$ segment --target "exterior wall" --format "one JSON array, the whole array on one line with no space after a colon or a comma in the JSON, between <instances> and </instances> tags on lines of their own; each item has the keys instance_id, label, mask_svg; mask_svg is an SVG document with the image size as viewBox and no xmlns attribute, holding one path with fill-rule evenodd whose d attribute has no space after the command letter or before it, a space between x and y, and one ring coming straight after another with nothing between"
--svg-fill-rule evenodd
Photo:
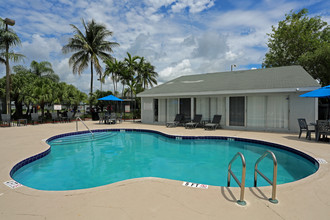
<instances>
[{"instance_id":1,"label":"exterior wall","mask_svg":"<svg viewBox=\"0 0 330 220\"><path fill-rule=\"evenodd\" d=\"M315 123L318 118L318 99L316 98L306 98L300 97L298 96L304 93L292 93L289 98L290 98L290 108L289 121L289 125L290 131L294 132L298 132L299 131L299 127L297 119L300 118L305 118L308 124L313 122Z\"/></svg>"},{"instance_id":2,"label":"exterior wall","mask_svg":"<svg viewBox=\"0 0 330 220\"><path fill-rule=\"evenodd\" d=\"M142 123L146 123L151 124L149 123L154 123L154 103L153 98L141 98L141 119Z\"/></svg>"},{"instance_id":3,"label":"exterior wall","mask_svg":"<svg viewBox=\"0 0 330 220\"><path fill-rule=\"evenodd\" d=\"M161 124L165 124L166 122L167 116L166 118L167 113L166 109L167 101L166 99L159 99L159 106L158 110L159 114L158 122Z\"/></svg>"},{"instance_id":4,"label":"exterior wall","mask_svg":"<svg viewBox=\"0 0 330 220\"><path fill-rule=\"evenodd\" d=\"M230 95L206 97L208 96L190 97L192 98L196 98L195 109L196 114L203 114L203 120L212 120L214 114L222 115L221 123L221 127L230 129L251 130L271 131L290 132L298 132L299 128L297 120L299 118L305 118L308 123L316 121L318 117L317 114L317 99L311 98L303 98L298 96L303 93L297 92L292 93L255 94L250 94L234 95L237 96L245 96L245 126L229 126L229 97L235 97ZM158 122L154 122L154 106L153 98L142 98L142 110L141 115L142 119L142 123L151 123L164 124L169 121L173 121L177 113L179 112L178 97L170 97L168 98L162 98L158 99Z\"/></svg>"}]
</instances>

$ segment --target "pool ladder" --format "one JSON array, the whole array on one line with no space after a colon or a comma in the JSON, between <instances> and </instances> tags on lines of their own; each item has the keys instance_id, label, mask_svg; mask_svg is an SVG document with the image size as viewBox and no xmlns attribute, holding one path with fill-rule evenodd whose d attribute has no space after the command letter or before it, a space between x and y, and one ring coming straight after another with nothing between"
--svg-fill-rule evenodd
<instances>
[{"instance_id":1,"label":"pool ladder","mask_svg":"<svg viewBox=\"0 0 330 220\"><path fill-rule=\"evenodd\" d=\"M88 130L92 135L93 138L94 136L94 134L89 128L83 121L80 117L76 117L76 131L78 131L78 121L81 121L82 123Z\"/></svg>"},{"instance_id":2,"label":"pool ladder","mask_svg":"<svg viewBox=\"0 0 330 220\"><path fill-rule=\"evenodd\" d=\"M258 174L262 177L271 185L272 185L272 197L268 200L271 202L277 205L278 201L276 198L276 192L277 170L277 160L274 153L273 152L268 150L256 161L254 169L254 187L257 187L257 178ZM240 199L237 202L238 204L243 206L247 204L244 200L245 183L246 171L246 164L245 159L242 153L238 152L238 153L234 155L233 159L230 162L228 166L228 170L227 187L230 187L231 177L232 176L241 189L240 195ZM273 162L273 181L272 181L268 178L259 170L258 169L258 165L267 155L271 155ZM241 183L238 179L234 173L232 172L231 167L232 163L239 157L240 157L242 162L242 176Z\"/></svg>"}]
</instances>

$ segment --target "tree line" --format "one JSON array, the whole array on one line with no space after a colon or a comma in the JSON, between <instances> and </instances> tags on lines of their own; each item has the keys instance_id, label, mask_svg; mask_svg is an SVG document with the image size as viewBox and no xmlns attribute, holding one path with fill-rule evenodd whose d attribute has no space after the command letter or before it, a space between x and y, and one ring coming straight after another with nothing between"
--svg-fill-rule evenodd
<instances>
[{"instance_id":1,"label":"tree line","mask_svg":"<svg viewBox=\"0 0 330 220\"><path fill-rule=\"evenodd\" d=\"M87 95L79 90L74 85L69 85L64 82L60 82L57 74L55 74L50 63L46 61L40 62L32 61L29 69L21 65L13 67L13 74L11 76L11 101L13 101L15 105L15 111L13 117L18 118L22 116L28 117L31 112L40 109L42 116L44 116L46 107L55 104L62 104L74 110L76 110L79 104L87 100ZM6 78L4 77L0 79L0 97L5 97L5 90ZM25 106L26 112L23 111L23 106Z\"/></svg>"}]
</instances>

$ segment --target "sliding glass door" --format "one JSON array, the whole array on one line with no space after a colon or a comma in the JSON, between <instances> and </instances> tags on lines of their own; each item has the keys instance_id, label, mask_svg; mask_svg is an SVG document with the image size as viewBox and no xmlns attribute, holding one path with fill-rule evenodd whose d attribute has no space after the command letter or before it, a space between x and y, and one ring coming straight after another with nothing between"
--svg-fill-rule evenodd
<instances>
[{"instance_id":1,"label":"sliding glass door","mask_svg":"<svg viewBox=\"0 0 330 220\"><path fill-rule=\"evenodd\" d=\"M229 125L232 126L245 126L245 97L243 96L241 97L230 97L229 102Z\"/></svg>"}]
</instances>

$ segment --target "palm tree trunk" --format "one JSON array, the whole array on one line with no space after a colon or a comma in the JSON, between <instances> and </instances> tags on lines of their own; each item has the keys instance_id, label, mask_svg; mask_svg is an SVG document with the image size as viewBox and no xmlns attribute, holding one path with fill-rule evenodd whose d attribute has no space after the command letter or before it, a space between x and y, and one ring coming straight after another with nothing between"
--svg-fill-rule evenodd
<instances>
[{"instance_id":1,"label":"palm tree trunk","mask_svg":"<svg viewBox=\"0 0 330 220\"><path fill-rule=\"evenodd\" d=\"M122 91L122 97L124 97L124 95L125 83L122 83L123 86Z\"/></svg>"},{"instance_id":2,"label":"palm tree trunk","mask_svg":"<svg viewBox=\"0 0 330 220\"><path fill-rule=\"evenodd\" d=\"M93 87L93 61L91 58L91 79L90 94L90 112L92 108L92 101Z\"/></svg>"}]
</instances>

